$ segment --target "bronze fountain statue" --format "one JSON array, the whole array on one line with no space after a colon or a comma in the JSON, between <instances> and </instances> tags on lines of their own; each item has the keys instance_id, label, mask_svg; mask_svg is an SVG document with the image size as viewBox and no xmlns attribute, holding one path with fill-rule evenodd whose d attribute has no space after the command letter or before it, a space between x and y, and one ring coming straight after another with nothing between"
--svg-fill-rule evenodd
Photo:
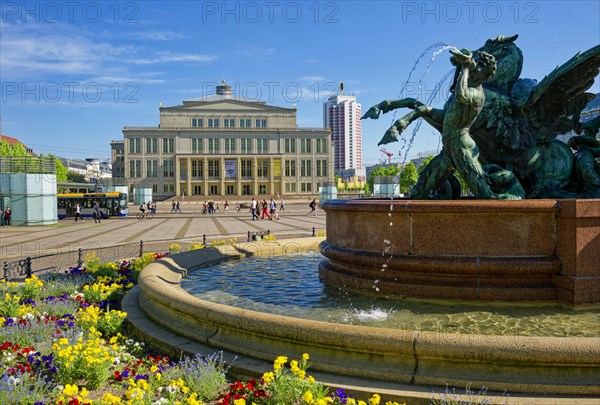
<instances>
[{"instance_id":1,"label":"bronze fountain statue","mask_svg":"<svg viewBox=\"0 0 600 405\"><path fill-rule=\"evenodd\" d=\"M600 153L600 144L594 137L600 122L579 123L579 114L594 95L586 92L592 85L600 69L600 45L577 55L553 71L540 82L520 78L523 62L523 53L515 44L518 35L510 37L501 36L487 41L485 45L475 52L452 49L451 63L457 67L449 98L442 109L435 109L411 98L382 102L370 108L363 117L377 119L380 114L404 107L414 110L395 122L386 132L379 145L397 141L399 135L416 119L422 118L442 134L443 149L422 172L411 194L414 199L436 199L457 198L460 194L459 183L454 176L455 171L459 173L477 198L487 199L558 198L600 198L600 165L597 160ZM571 132L579 133L568 145L555 139L557 135ZM452 189L452 196L442 193L442 189Z\"/></svg>"}]
</instances>

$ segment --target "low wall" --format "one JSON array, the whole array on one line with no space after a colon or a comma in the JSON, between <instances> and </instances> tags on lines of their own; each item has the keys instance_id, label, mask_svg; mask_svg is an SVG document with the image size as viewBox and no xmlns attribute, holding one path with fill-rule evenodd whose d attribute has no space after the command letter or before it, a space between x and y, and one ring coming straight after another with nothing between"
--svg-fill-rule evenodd
<instances>
[{"instance_id":1,"label":"low wall","mask_svg":"<svg viewBox=\"0 0 600 405\"><path fill-rule=\"evenodd\" d=\"M600 199L574 200L534 200L512 201L470 200L444 201L381 200L336 200L327 202L321 207L327 212L327 240L321 246L321 253L330 260L320 266L320 275L326 282L346 288L367 291L372 290L375 279L380 292L392 295L425 298L484 301L560 301L575 305L600 303Z\"/></svg>"},{"instance_id":2,"label":"low wall","mask_svg":"<svg viewBox=\"0 0 600 405\"><path fill-rule=\"evenodd\" d=\"M253 254L267 255L286 254L290 255L305 249L316 249L322 238L308 238L276 243L250 243L204 249L180 254L154 262L143 270L139 278L139 303L146 315L155 322L175 332L207 345L269 362L281 354L297 358L307 351L311 356L311 369L336 374L396 383L442 386L446 385L463 386L470 381L473 387L485 386L492 390L553 394L580 395L600 395L600 346L597 338L546 338L538 337L466 335L366 327L330 323L266 314L209 302L195 298L181 288L180 281L188 270L216 261Z\"/></svg>"}]
</instances>

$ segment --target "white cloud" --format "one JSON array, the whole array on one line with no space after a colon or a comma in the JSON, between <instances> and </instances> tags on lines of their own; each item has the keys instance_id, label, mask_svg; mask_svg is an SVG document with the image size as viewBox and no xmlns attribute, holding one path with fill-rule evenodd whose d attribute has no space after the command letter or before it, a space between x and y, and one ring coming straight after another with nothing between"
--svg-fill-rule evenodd
<instances>
[{"instance_id":1,"label":"white cloud","mask_svg":"<svg viewBox=\"0 0 600 405\"><path fill-rule=\"evenodd\" d=\"M324 78L326 77L318 76L305 76L300 78L301 81L314 82L318 82L327 81L328 79Z\"/></svg>"},{"instance_id":2,"label":"white cloud","mask_svg":"<svg viewBox=\"0 0 600 405\"><path fill-rule=\"evenodd\" d=\"M171 40L184 39L188 37L183 34L171 31L163 30L149 30L147 31L137 31L123 34L123 37L128 38L141 40L158 41L167 41Z\"/></svg>"},{"instance_id":3,"label":"white cloud","mask_svg":"<svg viewBox=\"0 0 600 405\"><path fill-rule=\"evenodd\" d=\"M130 63L146 65L145 64L165 63L172 62L196 62L203 63L210 62L216 59L218 57L214 55L192 54L186 54L166 52L160 52L152 57L148 57L136 58L129 60Z\"/></svg>"}]
</instances>

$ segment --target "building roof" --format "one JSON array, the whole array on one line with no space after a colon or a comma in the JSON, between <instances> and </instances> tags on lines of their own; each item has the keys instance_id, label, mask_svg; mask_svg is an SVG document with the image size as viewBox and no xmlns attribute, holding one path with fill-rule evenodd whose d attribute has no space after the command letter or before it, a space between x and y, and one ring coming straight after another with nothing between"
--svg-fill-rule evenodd
<instances>
[{"instance_id":1,"label":"building roof","mask_svg":"<svg viewBox=\"0 0 600 405\"><path fill-rule=\"evenodd\" d=\"M0 134L0 142L5 141L12 147L15 145L19 144L23 146L26 150L29 153L34 154L33 149L29 148L24 144L16 138Z\"/></svg>"}]
</instances>

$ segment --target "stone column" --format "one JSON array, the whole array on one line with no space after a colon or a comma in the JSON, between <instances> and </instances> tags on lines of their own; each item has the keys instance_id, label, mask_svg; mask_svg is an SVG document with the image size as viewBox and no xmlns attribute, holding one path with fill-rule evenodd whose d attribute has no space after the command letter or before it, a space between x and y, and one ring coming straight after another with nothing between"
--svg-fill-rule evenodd
<instances>
[{"instance_id":1,"label":"stone column","mask_svg":"<svg viewBox=\"0 0 600 405\"><path fill-rule=\"evenodd\" d=\"M179 160L178 156L175 156L175 193L177 197L179 197L181 193L180 180L180 167Z\"/></svg>"},{"instance_id":2,"label":"stone column","mask_svg":"<svg viewBox=\"0 0 600 405\"><path fill-rule=\"evenodd\" d=\"M191 182L191 173L192 175L191 166L191 158L187 156L186 160L187 180L187 195L191 196L192 195Z\"/></svg>"}]
</instances>

